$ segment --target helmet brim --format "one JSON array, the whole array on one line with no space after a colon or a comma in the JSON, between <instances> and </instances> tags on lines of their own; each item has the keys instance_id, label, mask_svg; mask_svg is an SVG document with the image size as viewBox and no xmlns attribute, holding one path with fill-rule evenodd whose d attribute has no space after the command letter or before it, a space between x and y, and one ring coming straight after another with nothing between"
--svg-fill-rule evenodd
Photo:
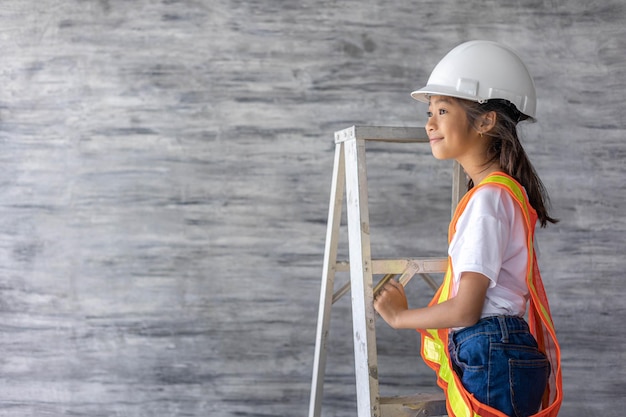
<instances>
[{"instance_id":1,"label":"helmet brim","mask_svg":"<svg viewBox=\"0 0 626 417\"><path fill-rule=\"evenodd\" d=\"M439 95L453 97L478 102L484 101L485 100L470 94L461 92L453 88L445 86L437 85L428 85L412 92L411 95L412 98L421 102L429 103L430 99L429 100L430 96Z\"/></svg>"}]
</instances>

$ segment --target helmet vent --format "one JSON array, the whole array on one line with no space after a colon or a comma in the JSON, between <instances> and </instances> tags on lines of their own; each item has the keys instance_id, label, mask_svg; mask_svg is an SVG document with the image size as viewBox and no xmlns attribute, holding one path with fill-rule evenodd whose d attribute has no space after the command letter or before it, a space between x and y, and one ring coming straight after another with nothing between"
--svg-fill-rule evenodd
<instances>
[{"instance_id":1,"label":"helmet vent","mask_svg":"<svg viewBox=\"0 0 626 417\"><path fill-rule=\"evenodd\" d=\"M464 78L458 78L456 88L458 92L472 96L477 96L479 82L476 80Z\"/></svg>"}]
</instances>

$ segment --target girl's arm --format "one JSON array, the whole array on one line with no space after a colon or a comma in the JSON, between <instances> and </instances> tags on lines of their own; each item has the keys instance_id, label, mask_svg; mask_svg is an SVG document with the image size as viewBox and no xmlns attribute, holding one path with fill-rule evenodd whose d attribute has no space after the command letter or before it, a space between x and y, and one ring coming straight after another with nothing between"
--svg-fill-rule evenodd
<instances>
[{"instance_id":1,"label":"girl's arm","mask_svg":"<svg viewBox=\"0 0 626 417\"><path fill-rule=\"evenodd\" d=\"M398 329L404 328L413 329L431 329L461 327L465 327L473 325L480 319L485 297L490 281L485 275L474 272L462 272L458 292L456 296L442 303L428 307L415 309L408 309L404 287L399 283L393 280L389 281L374 299L374 307L385 321L393 328Z\"/></svg>"}]
</instances>

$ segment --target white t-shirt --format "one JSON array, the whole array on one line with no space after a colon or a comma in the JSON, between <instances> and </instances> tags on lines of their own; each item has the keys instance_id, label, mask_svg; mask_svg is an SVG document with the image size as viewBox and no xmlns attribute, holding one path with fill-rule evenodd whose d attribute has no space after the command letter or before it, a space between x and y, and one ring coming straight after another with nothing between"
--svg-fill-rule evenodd
<instances>
[{"instance_id":1,"label":"white t-shirt","mask_svg":"<svg viewBox=\"0 0 626 417\"><path fill-rule=\"evenodd\" d=\"M464 272L476 272L487 276L491 281L486 296L481 317L504 315L524 316L526 309L526 304L529 296L526 280L528 253L526 242L525 222L521 209L507 191L495 185L485 185L475 191L458 221L455 234L450 244L448 252L451 258L453 274L453 295L457 294L460 279Z\"/></svg>"}]
</instances>

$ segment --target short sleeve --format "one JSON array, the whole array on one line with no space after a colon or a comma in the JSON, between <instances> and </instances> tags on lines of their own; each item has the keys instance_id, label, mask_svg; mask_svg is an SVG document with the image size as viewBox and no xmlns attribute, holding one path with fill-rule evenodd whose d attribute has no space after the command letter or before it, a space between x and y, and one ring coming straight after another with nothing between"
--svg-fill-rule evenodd
<instances>
[{"instance_id":1,"label":"short sleeve","mask_svg":"<svg viewBox=\"0 0 626 417\"><path fill-rule=\"evenodd\" d=\"M457 283L464 272L475 272L483 274L491 280L490 288L495 287L502 266L510 230L506 211L503 207L502 198L509 197L498 187L484 186L475 192L457 223L455 235L450 243L449 254L451 258L455 281Z\"/></svg>"}]
</instances>

